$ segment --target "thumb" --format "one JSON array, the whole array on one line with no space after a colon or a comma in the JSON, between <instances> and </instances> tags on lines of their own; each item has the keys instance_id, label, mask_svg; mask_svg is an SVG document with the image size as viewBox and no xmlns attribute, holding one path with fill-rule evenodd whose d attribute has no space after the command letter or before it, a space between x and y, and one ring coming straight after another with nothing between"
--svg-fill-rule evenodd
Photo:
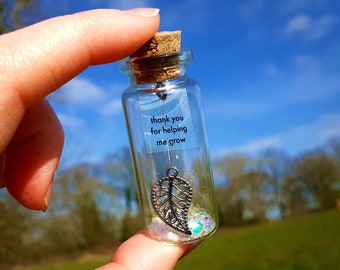
<instances>
[{"instance_id":1,"label":"thumb","mask_svg":"<svg viewBox=\"0 0 340 270\"><path fill-rule=\"evenodd\" d=\"M197 246L199 242L194 244L176 245L172 245L156 241L149 237L147 231L144 230L139 232L123 243L118 249L113 257L112 262L95 270L126 270L130 269L139 270L156 270L160 269L165 270L169 270L173 269L178 261L179 260Z\"/></svg>"}]
</instances>

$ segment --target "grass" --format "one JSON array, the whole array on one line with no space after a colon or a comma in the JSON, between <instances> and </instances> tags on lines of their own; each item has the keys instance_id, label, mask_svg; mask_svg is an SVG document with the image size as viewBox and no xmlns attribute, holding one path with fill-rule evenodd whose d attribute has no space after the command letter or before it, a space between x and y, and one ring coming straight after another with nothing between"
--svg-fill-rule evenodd
<instances>
[{"instance_id":1,"label":"grass","mask_svg":"<svg viewBox=\"0 0 340 270\"><path fill-rule=\"evenodd\" d=\"M117 246L115 245L105 245L89 250L67 255L69 256L58 256L50 258L47 258L42 261L35 264L21 265L17 265L9 269L12 270L84 270L95 269L101 266L110 262L113 254ZM0 265L0 269L2 269Z\"/></svg>"},{"instance_id":2,"label":"grass","mask_svg":"<svg viewBox=\"0 0 340 270\"><path fill-rule=\"evenodd\" d=\"M178 263L175 270L189 269L198 270L207 270L230 269L234 270L243 269L257 270L264 269L306 269L310 270L317 269L340 269L340 211L336 211L325 212L290 220L262 225L235 229L221 229L213 236L205 241L194 251ZM13 268L17 270L78 270L93 269L108 262L112 254L110 250L107 253L99 255L85 255L71 261L58 262L38 265Z\"/></svg>"},{"instance_id":3,"label":"grass","mask_svg":"<svg viewBox=\"0 0 340 270\"><path fill-rule=\"evenodd\" d=\"M231 269L235 270L240 269L329 269L340 269L340 211L331 211L286 221L251 227L232 230L221 229L212 237L204 242L191 254L185 258L176 266L175 270L188 269Z\"/></svg>"},{"instance_id":4,"label":"grass","mask_svg":"<svg viewBox=\"0 0 340 270\"><path fill-rule=\"evenodd\" d=\"M56 264L36 266L22 267L16 268L14 269L33 270L64 270L91 269L95 269L105 263L100 260L92 260L90 261L76 262L60 263Z\"/></svg>"},{"instance_id":5,"label":"grass","mask_svg":"<svg viewBox=\"0 0 340 270\"><path fill-rule=\"evenodd\" d=\"M111 254L99 255L98 254L88 257L80 257L76 259L70 260L71 259L64 260L54 261L56 260L51 261L47 261L43 263L37 265L23 266L17 266L12 270L84 270L95 269L105 264L109 263L113 252Z\"/></svg>"}]
</instances>

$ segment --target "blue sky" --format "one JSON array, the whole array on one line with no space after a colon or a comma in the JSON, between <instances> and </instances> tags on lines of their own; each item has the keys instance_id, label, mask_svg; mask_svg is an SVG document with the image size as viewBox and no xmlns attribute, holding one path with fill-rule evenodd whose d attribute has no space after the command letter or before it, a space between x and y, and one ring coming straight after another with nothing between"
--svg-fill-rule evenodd
<instances>
[{"instance_id":1,"label":"blue sky","mask_svg":"<svg viewBox=\"0 0 340 270\"><path fill-rule=\"evenodd\" d=\"M43 0L42 13L45 18L95 8L119 8L124 9L147 6L160 8L161 20L160 30L182 30L182 47L194 50L195 60L188 66L188 74L199 82L201 86L210 149L213 158L228 153L243 153L253 155L269 147L281 148L293 156L324 143L333 136L340 136L340 2L332 0L248 0L218 1L190 0L185 1L127 0L86 0L79 1L57 0ZM120 100L121 94L128 85L127 76L119 71L117 63L91 67L50 97L52 104L64 126L66 137L64 156L64 164L83 161L98 161L107 154L117 151L128 144L124 118Z\"/></svg>"}]
</instances>

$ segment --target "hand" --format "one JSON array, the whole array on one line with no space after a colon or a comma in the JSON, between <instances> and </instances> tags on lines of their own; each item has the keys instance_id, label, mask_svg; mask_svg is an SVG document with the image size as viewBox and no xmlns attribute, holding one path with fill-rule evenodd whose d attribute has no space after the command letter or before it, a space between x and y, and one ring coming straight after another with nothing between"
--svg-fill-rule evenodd
<instances>
[{"instance_id":1,"label":"hand","mask_svg":"<svg viewBox=\"0 0 340 270\"><path fill-rule=\"evenodd\" d=\"M0 185L7 188L10 193L24 206L31 209L46 210L49 204L52 188L52 179L60 158L64 141L62 128L54 112L44 98L49 94L91 65L106 63L122 59L136 50L154 35L159 25L158 9L134 9L125 11L113 10L95 10L72 15L54 18L20 30L0 36L0 143ZM191 246L182 247L166 245L152 240L146 236L145 232L140 232L127 241L117 250L112 263L103 268L108 269L172 269L179 258L193 247Z\"/></svg>"}]
</instances>

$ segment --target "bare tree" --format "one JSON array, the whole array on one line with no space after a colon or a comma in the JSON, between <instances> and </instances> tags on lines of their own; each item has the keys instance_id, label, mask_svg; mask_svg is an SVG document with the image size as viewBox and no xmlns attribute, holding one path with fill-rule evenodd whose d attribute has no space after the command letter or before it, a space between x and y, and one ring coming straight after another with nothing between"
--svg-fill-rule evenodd
<instances>
[{"instance_id":1,"label":"bare tree","mask_svg":"<svg viewBox=\"0 0 340 270\"><path fill-rule=\"evenodd\" d=\"M284 151L276 149L268 149L260 154L259 162L260 170L262 170L268 175L269 179L269 183L271 186L271 190L273 197L273 207L278 209L280 218L284 218L286 213L286 194L284 188L286 178L284 177L287 175L291 175L293 169L292 166L292 160Z\"/></svg>"},{"instance_id":2,"label":"bare tree","mask_svg":"<svg viewBox=\"0 0 340 270\"><path fill-rule=\"evenodd\" d=\"M318 155L306 155L304 156L296 162L295 166L297 178L303 183L305 190L312 196L313 202L318 209L327 209L332 208L336 206L336 201L334 189L335 184L339 184L340 179L339 174L339 169L333 159L323 154Z\"/></svg>"},{"instance_id":3,"label":"bare tree","mask_svg":"<svg viewBox=\"0 0 340 270\"><path fill-rule=\"evenodd\" d=\"M216 167L219 172L224 176L226 180L224 186L216 188L216 196L218 207L220 222L223 225L239 225L243 224L244 204L243 199L241 195L241 191L243 187L243 184L241 180L241 176L245 173L246 168L249 162L249 158L245 156L239 155L228 155L230 156L223 157L216 161Z\"/></svg>"},{"instance_id":4,"label":"bare tree","mask_svg":"<svg viewBox=\"0 0 340 270\"><path fill-rule=\"evenodd\" d=\"M119 151L106 157L106 165L109 175L115 186L118 190L123 198L125 198L125 204L126 212L130 213L135 212L137 203L137 194L132 162L130 152L130 150L126 147Z\"/></svg>"},{"instance_id":5,"label":"bare tree","mask_svg":"<svg viewBox=\"0 0 340 270\"><path fill-rule=\"evenodd\" d=\"M296 176L290 175L286 175L285 178L282 189L284 194L285 202L284 206L285 204L283 215L283 217L295 217L300 216L308 212L309 209L308 204L308 197L307 199L304 193L305 193L305 189L303 184Z\"/></svg>"},{"instance_id":6,"label":"bare tree","mask_svg":"<svg viewBox=\"0 0 340 270\"><path fill-rule=\"evenodd\" d=\"M259 171L251 171L239 176L238 180L241 184L241 189L240 193L244 204L244 208L249 219L253 220L255 222L265 222L267 219L267 210L271 200L270 189L268 189L269 182L269 178L267 174Z\"/></svg>"}]
</instances>

